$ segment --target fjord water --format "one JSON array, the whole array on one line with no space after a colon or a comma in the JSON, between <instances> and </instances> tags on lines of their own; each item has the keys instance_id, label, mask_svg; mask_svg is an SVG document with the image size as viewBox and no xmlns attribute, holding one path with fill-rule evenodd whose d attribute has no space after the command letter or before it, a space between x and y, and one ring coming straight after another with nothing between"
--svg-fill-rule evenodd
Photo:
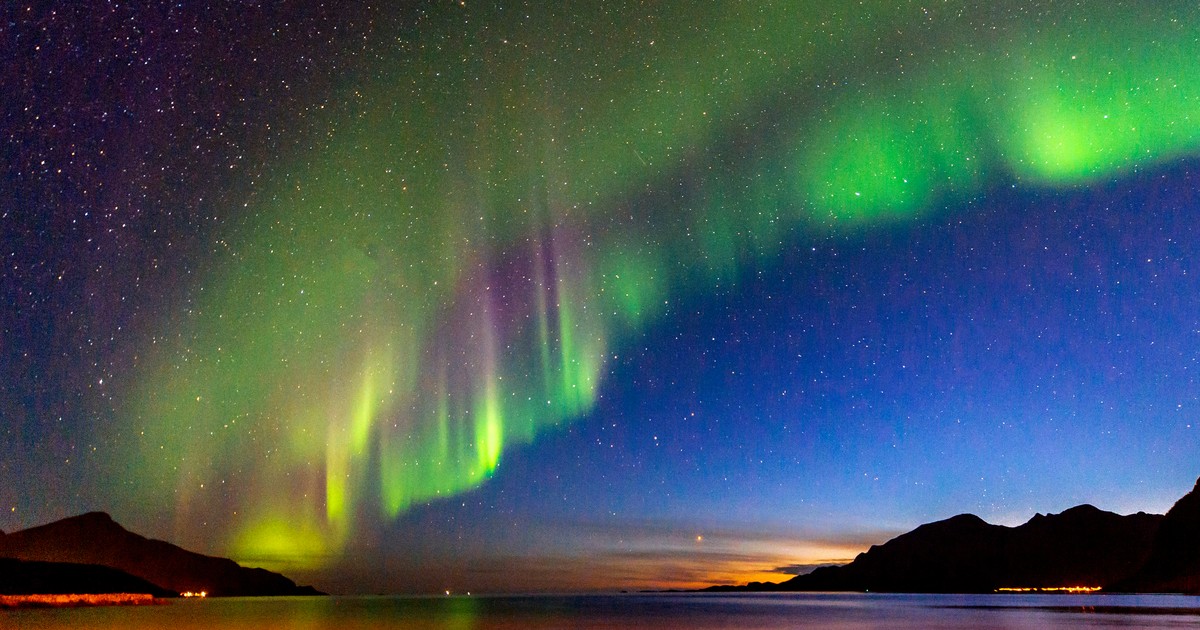
<instances>
[{"instance_id":1,"label":"fjord water","mask_svg":"<svg viewBox=\"0 0 1200 630\"><path fill-rule=\"evenodd\" d=\"M1200 597L1160 595L1002 595L794 594L746 594L649 594L476 597L466 596L430 597L239 598L173 601L167 605L151 606L0 611L0 627L39 629L138 629L142 628L339 630L440 628L456 630L537 628L759 628L916 629L1133 628L1200 628Z\"/></svg>"}]
</instances>

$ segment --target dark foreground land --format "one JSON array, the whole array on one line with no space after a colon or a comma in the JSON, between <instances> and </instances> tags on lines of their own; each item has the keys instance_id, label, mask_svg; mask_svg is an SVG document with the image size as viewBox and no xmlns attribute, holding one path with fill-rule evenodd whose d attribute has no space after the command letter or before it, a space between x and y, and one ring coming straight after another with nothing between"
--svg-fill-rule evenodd
<instances>
[{"instance_id":1,"label":"dark foreground land","mask_svg":"<svg viewBox=\"0 0 1200 630\"><path fill-rule=\"evenodd\" d=\"M153 597L174 597L186 592L204 592L210 596L278 596L323 594L309 586L298 586L285 576L262 569L242 567L230 559L201 555L160 540L149 539L124 529L107 514L94 512L7 534L0 532L0 595L99 594L144 594Z\"/></svg>"},{"instance_id":2,"label":"dark foreground land","mask_svg":"<svg viewBox=\"0 0 1200 630\"><path fill-rule=\"evenodd\" d=\"M988 593L1007 588L1086 587L1106 592L1200 594L1200 479L1195 488L1176 503L1164 516L1140 513L1124 516L1083 505L1052 515L1037 515L1021 526L1009 527L988 524L975 515L965 514L928 524L861 553L851 564L821 568L781 583L754 582L743 586L714 586L709 591L856 591L926 593Z\"/></svg>"}]
</instances>

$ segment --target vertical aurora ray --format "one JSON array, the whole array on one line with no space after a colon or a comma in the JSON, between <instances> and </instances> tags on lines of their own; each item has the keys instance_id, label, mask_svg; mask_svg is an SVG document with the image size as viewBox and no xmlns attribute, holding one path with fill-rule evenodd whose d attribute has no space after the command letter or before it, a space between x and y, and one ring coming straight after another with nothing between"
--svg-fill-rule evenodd
<instances>
[{"instance_id":1,"label":"vertical aurora ray","mask_svg":"<svg viewBox=\"0 0 1200 630\"><path fill-rule=\"evenodd\" d=\"M1200 13L1193 5L1102 3L1089 9L1089 20L1054 6L1032 19L966 3L949 3L934 14L884 1L845 8L796 1L695 11L686 3L663 3L645 26L624 29L598 12L590 25L553 7L528 24L484 7L466 23L449 16L426 36L421 52L371 75L385 78L349 89L311 149L281 159L277 174L191 293L192 303L148 348L138 384L128 393L121 431L135 437L115 465L140 472L132 500L174 501L179 523L214 510L230 514L226 535L237 556L274 567L283 561L313 565L342 550L362 520L397 516L416 505L476 488L503 466L504 452L594 407L608 354L666 310L665 303L736 279L746 260L771 261L800 231L900 219L935 210L946 199L969 198L998 180L1066 187L1193 152L1200 141Z\"/></svg>"}]
</instances>

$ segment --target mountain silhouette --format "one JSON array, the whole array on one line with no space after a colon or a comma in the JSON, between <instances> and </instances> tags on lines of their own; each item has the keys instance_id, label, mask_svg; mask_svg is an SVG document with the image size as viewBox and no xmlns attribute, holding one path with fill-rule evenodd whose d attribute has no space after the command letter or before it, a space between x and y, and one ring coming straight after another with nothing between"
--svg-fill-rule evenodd
<instances>
[{"instance_id":1,"label":"mountain silhouette","mask_svg":"<svg viewBox=\"0 0 1200 630\"><path fill-rule=\"evenodd\" d=\"M211 596L311 595L322 594L311 587L300 587L284 576L259 568L245 568L231 560L194 553L160 540L148 539L125 529L103 512L92 512L24 530L0 535L0 557L27 561L97 565L118 570L174 593L206 591Z\"/></svg>"},{"instance_id":2,"label":"mountain silhouette","mask_svg":"<svg viewBox=\"0 0 1200 630\"><path fill-rule=\"evenodd\" d=\"M143 593L159 597L172 597L178 594L122 571L108 567L96 565L52 562L23 561L10 558L0 558L0 595L62 594Z\"/></svg>"},{"instance_id":3,"label":"mountain silhouette","mask_svg":"<svg viewBox=\"0 0 1200 630\"><path fill-rule=\"evenodd\" d=\"M1086 586L1121 592L1170 592L1200 594L1200 479L1194 489L1178 501L1166 515L1138 514L1122 516L1084 504L1050 516L1038 514L1024 524L1012 527L989 524L975 515L965 514L923 525L860 554L849 565L821 567L781 583L753 582L744 586L714 586L707 591L866 591L948 593L982 593L1004 588L1034 588Z\"/></svg>"},{"instance_id":4,"label":"mountain silhouette","mask_svg":"<svg viewBox=\"0 0 1200 630\"><path fill-rule=\"evenodd\" d=\"M1200 479L1196 486L1176 503L1163 518L1155 537L1149 558L1135 575L1114 585L1111 590L1135 592L1160 592L1200 594Z\"/></svg>"}]
</instances>

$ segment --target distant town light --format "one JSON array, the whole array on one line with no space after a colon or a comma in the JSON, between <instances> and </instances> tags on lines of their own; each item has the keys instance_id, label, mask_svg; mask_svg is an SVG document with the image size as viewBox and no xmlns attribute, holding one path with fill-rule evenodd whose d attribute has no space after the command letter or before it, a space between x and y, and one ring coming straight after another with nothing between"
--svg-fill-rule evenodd
<instances>
[{"instance_id":1,"label":"distant town light","mask_svg":"<svg viewBox=\"0 0 1200 630\"><path fill-rule=\"evenodd\" d=\"M1098 586L1063 586L1061 587L1001 587L996 589L996 592L1029 593L1091 593L1100 591L1102 587Z\"/></svg>"}]
</instances>

